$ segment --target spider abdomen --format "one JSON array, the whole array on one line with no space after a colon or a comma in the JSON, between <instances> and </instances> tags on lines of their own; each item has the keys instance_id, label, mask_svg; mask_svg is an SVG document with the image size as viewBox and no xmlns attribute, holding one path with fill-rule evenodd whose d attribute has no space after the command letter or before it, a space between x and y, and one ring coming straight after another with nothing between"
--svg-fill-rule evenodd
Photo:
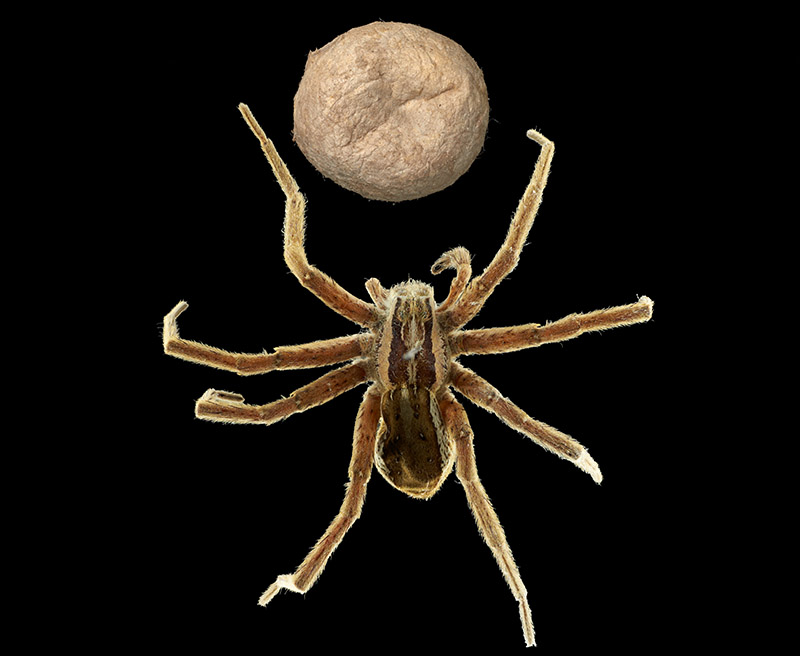
<instances>
[{"instance_id":1,"label":"spider abdomen","mask_svg":"<svg viewBox=\"0 0 800 656\"><path fill-rule=\"evenodd\" d=\"M426 387L401 387L384 392L381 402L381 421L376 444L376 462L378 470L393 486L411 496L418 498L429 498L437 491L453 466L452 448L443 424L437 400Z\"/></svg>"}]
</instances>

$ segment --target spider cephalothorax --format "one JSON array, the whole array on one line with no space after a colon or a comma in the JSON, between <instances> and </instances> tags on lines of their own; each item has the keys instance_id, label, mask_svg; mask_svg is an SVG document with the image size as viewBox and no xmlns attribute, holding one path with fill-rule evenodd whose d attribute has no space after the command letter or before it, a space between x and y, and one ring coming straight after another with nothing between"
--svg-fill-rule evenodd
<instances>
[{"instance_id":1,"label":"spider cephalothorax","mask_svg":"<svg viewBox=\"0 0 800 656\"><path fill-rule=\"evenodd\" d=\"M376 465L381 474L395 487L416 498L428 498L436 492L452 469L454 454L444 429L436 392L445 385L449 371L449 349L442 330L435 318L436 307L431 286L416 282L408 282L392 288L385 297L385 318L380 332L379 347L374 359L378 380L383 390L381 401L381 420L376 442Z\"/></svg>"},{"instance_id":2,"label":"spider cephalothorax","mask_svg":"<svg viewBox=\"0 0 800 656\"><path fill-rule=\"evenodd\" d=\"M497 284L515 267L541 200L554 150L552 142L531 129L527 135L543 147L531 180L520 202L503 245L483 273L471 280L470 255L461 246L445 253L431 268L435 275L450 267L456 272L447 298L437 306L430 286L413 280L385 290L374 277L366 285L372 304L355 297L307 261L304 248L305 200L283 162L245 104L239 107L260 143L287 198L284 226L284 256L288 266L302 284L336 312L366 329L350 336L275 349L273 353L235 354L179 337L176 319L189 305L181 301L164 319L164 349L167 354L246 375L281 369L310 368L348 362L280 400L262 405L247 405L241 395L209 389L196 403L196 416L215 421L268 424L322 404L363 383L370 383L357 414L347 490L340 512L294 574L279 576L259 600L265 606L282 587L303 593L313 585L330 556L360 513L373 466L396 488L415 498L431 498L454 467L477 523L519 605L526 645L534 644L533 625L526 592L499 521L478 478L473 449L473 435L464 408L451 392L451 388L552 452L572 462L599 482L603 479L598 466L585 449L571 437L530 417L485 380L457 361L459 355L508 352L573 338L584 332L647 321L652 315L653 302L645 296L632 304L567 317L543 326L535 323L499 328L462 330L478 312Z\"/></svg>"}]
</instances>

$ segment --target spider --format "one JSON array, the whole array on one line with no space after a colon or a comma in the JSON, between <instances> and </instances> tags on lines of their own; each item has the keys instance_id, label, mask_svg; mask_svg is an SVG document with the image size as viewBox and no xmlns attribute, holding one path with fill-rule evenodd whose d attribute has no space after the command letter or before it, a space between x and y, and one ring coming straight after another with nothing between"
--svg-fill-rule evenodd
<instances>
[{"instance_id":1,"label":"spider","mask_svg":"<svg viewBox=\"0 0 800 656\"><path fill-rule=\"evenodd\" d=\"M359 299L308 262L304 248L305 199L282 159L245 104L238 107L258 140L285 195L284 259L297 280L332 310L362 327L362 333L276 349L271 353L233 353L179 337L176 319L189 305L181 300L164 319L163 346L168 355L249 376L281 369L311 368L346 363L281 399L264 405L248 405L240 394L210 389L196 402L196 417L219 422L270 424L325 403L362 384L369 383L357 413L347 488L339 513L294 574L279 575L258 601L265 606L283 588L304 594L316 581L331 555L361 513L373 466L394 487L416 499L432 498L454 468L482 536L488 544L518 604L526 645L535 645L533 624L527 594L498 518L477 473L472 432L465 410L450 388L550 451L572 462L599 483L602 479L600 468L584 447L571 437L531 417L481 377L458 362L458 356L509 352L573 338L583 333L646 321L652 316L653 302L646 296L631 304L566 317L545 325L533 323L506 327L466 330L462 327L475 317L497 285L515 268L542 198L554 152L554 143L532 129L526 135L542 147L532 177L513 217L505 241L483 273L471 279L470 253L461 246L446 252L431 266L433 275L454 268L455 274L446 299L437 305L430 285L411 280L385 289L375 277L365 282L371 303Z\"/></svg>"}]
</instances>

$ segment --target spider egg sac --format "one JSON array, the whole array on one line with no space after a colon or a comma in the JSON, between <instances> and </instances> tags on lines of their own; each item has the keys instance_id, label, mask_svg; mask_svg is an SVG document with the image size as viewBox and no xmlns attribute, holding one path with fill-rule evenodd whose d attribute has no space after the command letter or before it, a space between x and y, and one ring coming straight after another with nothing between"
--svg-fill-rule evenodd
<instances>
[{"instance_id":1,"label":"spider egg sac","mask_svg":"<svg viewBox=\"0 0 800 656\"><path fill-rule=\"evenodd\" d=\"M488 125L489 105L483 74L471 56L453 40L417 25L393 22L376 22L350 30L308 55L305 70L294 100L294 139L305 156L326 178L369 199L399 201L423 197L449 186L465 173L481 150Z\"/></svg>"}]
</instances>

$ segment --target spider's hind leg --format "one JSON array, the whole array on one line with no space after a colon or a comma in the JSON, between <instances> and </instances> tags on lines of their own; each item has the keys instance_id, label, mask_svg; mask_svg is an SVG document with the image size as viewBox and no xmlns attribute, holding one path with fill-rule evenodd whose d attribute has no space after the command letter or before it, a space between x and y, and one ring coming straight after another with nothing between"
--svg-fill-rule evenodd
<instances>
[{"instance_id":1,"label":"spider's hind leg","mask_svg":"<svg viewBox=\"0 0 800 656\"><path fill-rule=\"evenodd\" d=\"M264 592L259 601L259 605L267 605L282 588L304 593L313 585L325 566L332 553L361 513L366 493L367 484L370 478L374 460L375 443L380 415L380 392L377 385L372 385L367 391L359 409L354 430L353 449L349 470L349 479L344 500L337 516L299 567L293 574L280 575L272 585Z\"/></svg>"},{"instance_id":2,"label":"spider's hind leg","mask_svg":"<svg viewBox=\"0 0 800 656\"><path fill-rule=\"evenodd\" d=\"M527 592L519 573L499 519L478 476L473 445L473 434L464 408L455 398L451 392L447 391L440 401L442 416L456 449L456 474L465 491L468 502L482 536L490 548L513 595L518 603L524 638L527 646L535 645L535 638L531 612L527 599Z\"/></svg>"},{"instance_id":3,"label":"spider's hind leg","mask_svg":"<svg viewBox=\"0 0 800 656\"><path fill-rule=\"evenodd\" d=\"M506 424L530 438L537 444L563 458L570 461L583 471L589 474L598 485L603 477L598 465L581 444L569 436L546 424L530 417L520 408L507 399L487 381L465 367L454 362L451 368L451 385L473 403L495 414Z\"/></svg>"}]
</instances>

